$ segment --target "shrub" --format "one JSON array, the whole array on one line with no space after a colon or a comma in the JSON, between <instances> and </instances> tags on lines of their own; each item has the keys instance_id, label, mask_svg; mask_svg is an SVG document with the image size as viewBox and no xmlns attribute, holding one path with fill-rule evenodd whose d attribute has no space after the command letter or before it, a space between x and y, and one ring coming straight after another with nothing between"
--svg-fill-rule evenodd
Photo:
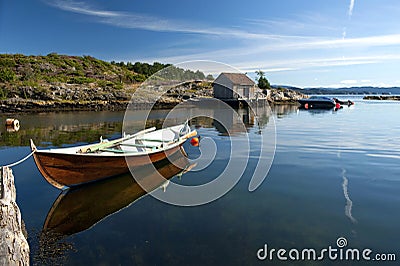
<instances>
[{"instance_id":1,"label":"shrub","mask_svg":"<svg viewBox=\"0 0 400 266\"><path fill-rule=\"evenodd\" d=\"M0 82L5 82L14 81L16 77L15 73L12 70L5 68L1 69L0 70Z\"/></svg>"},{"instance_id":2,"label":"shrub","mask_svg":"<svg viewBox=\"0 0 400 266\"><path fill-rule=\"evenodd\" d=\"M7 88L3 87L4 88L0 88L0 99L3 100L7 99L8 95L9 92Z\"/></svg>"}]
</instances>

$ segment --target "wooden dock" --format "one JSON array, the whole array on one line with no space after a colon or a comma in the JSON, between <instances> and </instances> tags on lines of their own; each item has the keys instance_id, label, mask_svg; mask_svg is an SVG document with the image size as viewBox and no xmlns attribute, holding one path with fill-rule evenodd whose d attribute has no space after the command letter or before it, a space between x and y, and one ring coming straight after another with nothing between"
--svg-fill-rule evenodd
<instances>
[{"instance_id":1,"label":"wooden dock","mask_svg":"<svg viewBox=\"0 0 400 266\"><path fill-rule=\"evenodd\" d=\"M20 210L16 202L16 191L14 183L14 177L10 168L6 167L2 167L0 170L0 241L0 265L29 265L29 255L30 249L27 241L27 237L23 232L23 228Z\"/></svg>"}]
</instances>

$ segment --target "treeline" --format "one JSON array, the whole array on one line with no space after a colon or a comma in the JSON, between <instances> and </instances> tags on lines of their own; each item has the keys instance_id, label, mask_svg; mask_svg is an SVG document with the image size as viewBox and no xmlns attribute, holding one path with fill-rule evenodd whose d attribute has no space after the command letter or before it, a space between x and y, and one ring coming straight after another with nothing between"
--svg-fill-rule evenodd
<instances>
[{"instance_id":1,"label":"treeline","mask_svg":"<svg viewBox=\"0 0 400 266\"><path fill-rule=\"evenodd\" d=\"M116 65L122 68L125 68L129 70L142 75L146 78L147 78L161 70L167 67L171 66L171 64L163 64L158 62L154 62L153 64L137 62L133 64L130 62L124 63L126 62L119 62L111 61L111 65Z\"/></svg>"},{"instance_id":2,"label":"treeline","mask_svg":"<svg viewBox=\"0 0 400 266\"><path fill-rule=\"evenodd\" d=\"M213 80L214 78L211 74L206 77L204 73L198 70L196 71L189 70L176 67L171 64L163 64L158 62L154 62L153 64L139 62L135 62L133 65L131 62L124 63L126 62L119 62L111 61L111 64L120 66L121 67L126 67L127 69L136 73L144 75L147 78L155 74L165 68L169 69L164 73L160 73L156 76L161 77L170 80L206 80L204 79Z\"/></svg>"}]
</instances>

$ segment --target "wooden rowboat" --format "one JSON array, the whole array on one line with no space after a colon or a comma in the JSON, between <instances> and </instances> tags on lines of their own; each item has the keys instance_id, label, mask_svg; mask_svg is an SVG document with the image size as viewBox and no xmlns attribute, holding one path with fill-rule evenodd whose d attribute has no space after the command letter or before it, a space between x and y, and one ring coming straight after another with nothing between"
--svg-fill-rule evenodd
<instances>
[{"instance_id":1,"label":"wooden rowboat","mask_svg":"<svg viewBox=\"0 0 400 266\"><path fill-rule=\"evenodd\" d=\"M177 152L183 151L182 145L190 138L197 134L196 130L191 130L187 123L158 130L155 128L149 128L132 135L127 135L119 139L111 141L100 139L100 143L74 147L38 150L32 140L30 142L35 162L39 170L45 179L52 185L60 189L95 181L129 172L129 168L132 168L157 162L166 158Z\"/></svg>"}]
</instances>

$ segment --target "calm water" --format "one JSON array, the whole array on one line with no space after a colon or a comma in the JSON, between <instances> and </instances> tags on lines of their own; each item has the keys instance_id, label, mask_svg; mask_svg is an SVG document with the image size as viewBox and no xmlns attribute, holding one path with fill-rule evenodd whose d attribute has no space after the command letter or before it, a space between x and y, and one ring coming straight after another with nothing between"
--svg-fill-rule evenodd
<instances>
[{"instance_id":1,"label":"calm water","mask_svg":"<svg viewBox=\"0 0 400 266\"><path fill-rule=\"evenodd\" d=\"M278 264L277 257L272 261L259 261L255 253L266 244L271 248L297 249L310 248L320 250L329 246L336 247L336 241L340 236L347 239L349 248L370 249L375 253L395 253L399 263L400 257L399 225L400 221L400 126L399 119L400 103L363 101L355 96L355 106L337 111L305 111L283 105L274 109L277 138L275 159L266 179L256 191L248 192L249 181L256 164L261 138L252 116L242 110L240 114L247 123L247 135L240 131L231 138L238 142L249 136L251 151L249 163L239 183L228 193L220 199L205 205L194 207L177 207L163 203L149 196L128 200L136 202L103 219L88 229L74 234L47 241L40 237L47 214L60 193L43 179L36 167L32 158L20 165L13 168L18 194L17 200L27 227L31 247L33 264L100 265L226 265ZM18 115L22 128L18 133L1 132L0 161L2 165L15 161L29 153L28 142L31 137L40 147L55 146L66 146L78 143L94 142L102 135L112 139L121 135L123 112L81 112L76 113L65 113ZM206 118L198 118L191 123L198 125L199 135L214 139L218 150L215 159L209 167L201 171L185 173L180 179L175 177L171 181L181 184L201 184L212 180L222 172L230 155L230 139L216 123ZM89 202L87 209L101 209L106 203L108 188L97 192L103 200ZM258 111L262 121L261 132L272 125L270 114L261 107ZM168 111L157 111L152 114L148 123L157 126ZM344 264L351 265L356 262L333 262L327 259L322 262L302 262L308 265ZM197 148L185 146L190 155L196 157L199 152ZM118 186L108 185L109 190L118 194ZM287 265L299 265L299 261L288 261Z\"/></svg>"}]
</instances>

